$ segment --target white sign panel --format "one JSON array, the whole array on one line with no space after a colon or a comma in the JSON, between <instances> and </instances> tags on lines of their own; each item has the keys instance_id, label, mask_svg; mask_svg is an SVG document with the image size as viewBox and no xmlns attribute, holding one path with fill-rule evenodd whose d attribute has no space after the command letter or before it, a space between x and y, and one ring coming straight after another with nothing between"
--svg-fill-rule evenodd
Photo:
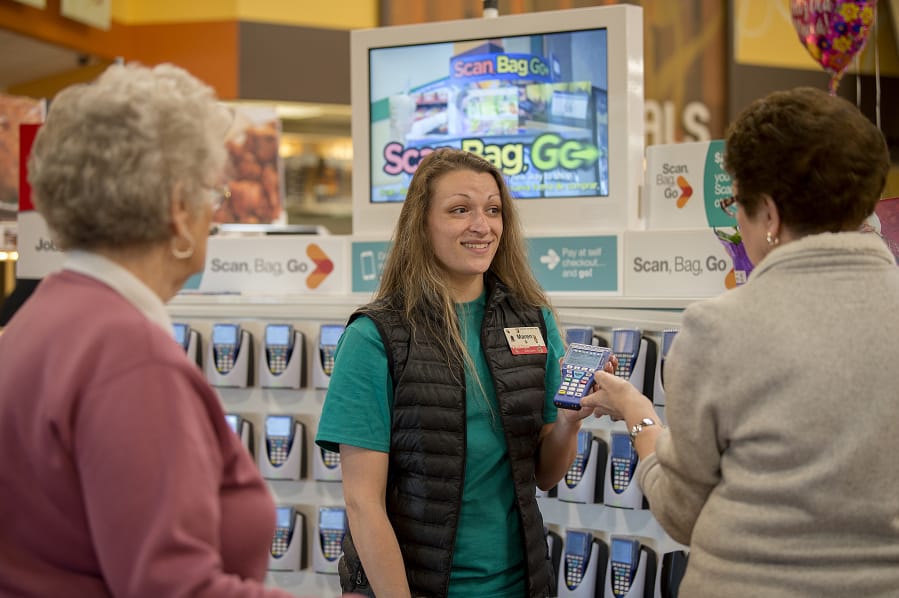
<instances>
[{"instance_id":1,"label":"white sign panel","mask_svg":"<svg viewBox=\"0 0 899 598\"><path fill-rule=\"evenodd\" d=\"M18 216L18 260L16 268L17 278L34 279L41 279L51 273L61 269L65 260L65 253L59 250L51 239L49 231L45 221L41 214L33 210L25 212L20 212Z\"/></svg>"},{"instance_id":2,"label":"white sign panel","mask_svg":"<svg viewBox=\"0 0 899 598\"><path fill-rule=\"evenodd\" d=\"M711 229L685 231L654 231L625 233L624 283L625 295L631 297L658 297L697 298L714 296L736 285L731 259Z\"/></svg>"},{"instance_id":3,"label":"white sign panel","mask_svg":"<svg viewBox=\"0 0 899 598\"><path fill-rule=\"evenodd\" d=\"M213 237L209 239L205 269L195 289L201 292L238 292L248 294L340 294L348 292L347 243L343 238L299 235L279 236L257 237Z\"/></svg>"}]
</instances>

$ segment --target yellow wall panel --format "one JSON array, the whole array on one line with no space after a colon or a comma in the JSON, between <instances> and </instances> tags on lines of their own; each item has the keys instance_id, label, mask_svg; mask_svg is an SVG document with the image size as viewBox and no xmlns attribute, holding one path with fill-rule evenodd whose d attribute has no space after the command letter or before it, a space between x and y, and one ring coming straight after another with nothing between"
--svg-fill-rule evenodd
<instances>
[{"instance_id":1,"label":"yellow wall panel","mask_svg":"<svg viewBox=\"0 0 899 598\"><path fill-rule=\"evenodd\" d=\"M823 69L811 56L801 43L792 22L790 0L734 0L734 60L740 64L811 70ZM878 3L876 36L874 29L869 32L868 42L860 57L860 71L871 75L874 71L874 41L876 37L879 54L880 71L882 75L899 75L899 50L896 37L886 0ZM847 72L856 72L856 61L854 58Z\"/></svg>"},{"instance_id":2,"label":"yellow wall panel","mask_svg":"<svg viewBox=\"0 0 899 598\"><path fill-rule=\"evenodd\" d=\"M240 20L333 29L371 28L378 25L378 0L191 0L187 3L183 0L113 0L112 18L125 24L154 24L183 22Z\"/></svg>"}]
</instances>

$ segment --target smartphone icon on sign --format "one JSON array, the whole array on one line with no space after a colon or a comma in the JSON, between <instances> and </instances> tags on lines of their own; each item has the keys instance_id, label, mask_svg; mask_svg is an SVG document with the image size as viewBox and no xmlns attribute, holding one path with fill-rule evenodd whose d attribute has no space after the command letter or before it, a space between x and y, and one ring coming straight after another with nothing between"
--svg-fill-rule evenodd
<instances>
[{"instance_id":1,"label":"smartphone icon on sign","mask_svg":"<svg viewBox=\"0 0 899 598\"><path fill-rule=\"evenodd\" d=\"M374 252L371 250L361 251L359 256L360 262L360 267L362 280L367 281L372 281L376 279L377 275L374 256Z\"/></svg>"}]
</instances>

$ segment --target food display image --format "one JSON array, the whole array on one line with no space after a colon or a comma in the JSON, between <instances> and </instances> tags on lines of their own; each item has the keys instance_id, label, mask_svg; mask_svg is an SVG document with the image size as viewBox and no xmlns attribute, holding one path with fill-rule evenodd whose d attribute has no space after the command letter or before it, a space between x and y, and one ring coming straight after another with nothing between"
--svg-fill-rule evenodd
<instances>
[{"instance_id":1,"label":"food display image","mask_svg":"<svg viewBox=\"0 0 899 598\"><path fill-rule=\"evenodd\" d=\"M40 123L43 119L43 101L29 98L0 94L0 219L15 219L18 206L19 144L19 125L25 123Z\"/></svg>"},{"instance_id":2,"label":"food display image","mask_svg":"<svg viewBox=\"0 0 899 598\"><path fill-rule=\"evenodd\" d=\"M226 141L228 156L226 171L228 194L212 218L220 223L269 224L282 221L283 169L279 154L280 132L280 122L274 110L248 109L239 106L235 111L235 124Z\"/></svg>"}]
</instances>

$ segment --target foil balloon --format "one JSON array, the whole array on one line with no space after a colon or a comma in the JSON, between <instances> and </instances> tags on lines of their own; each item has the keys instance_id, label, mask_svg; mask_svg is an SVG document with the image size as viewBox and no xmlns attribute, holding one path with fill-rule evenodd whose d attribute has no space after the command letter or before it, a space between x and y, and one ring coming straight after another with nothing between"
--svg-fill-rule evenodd
<instances>
[{"instance_id":1,"label":"foil balloon","mask_svg":"<svg viewBox=\"0 0 899 598\"><path fill-rule=\"evenodd\" d=\"M853 57L861 51L865 44L874 21L876 0L791 0L791 18L801 42L815 61L831 74L829 89L831 95L835 94L841 78Z\"/></svg>"}]
</instances>

